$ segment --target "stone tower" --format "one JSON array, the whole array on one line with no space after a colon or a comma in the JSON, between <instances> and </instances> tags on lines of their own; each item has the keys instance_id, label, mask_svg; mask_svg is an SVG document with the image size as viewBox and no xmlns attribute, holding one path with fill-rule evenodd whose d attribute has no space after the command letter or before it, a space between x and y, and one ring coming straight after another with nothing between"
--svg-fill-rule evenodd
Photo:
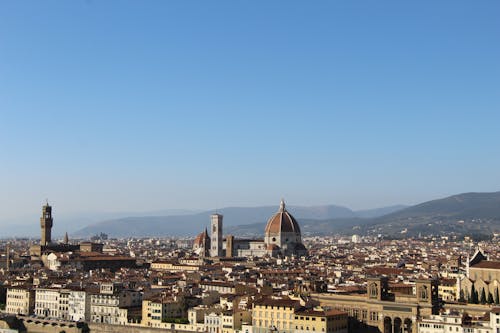
<instances>
[{"instance_id":1,"label":"stone tower","mask_svg":"<svg viewBox=\"0 0 500 333\"><path fill-rule=\"evenodd\" d=\"M6 246L6 270L9 271L10 271L10 243L7 243Z\"/></svg>"},{"instance_id":2,"label":"stone tower","mask_svg":"<svg viewBox=\"0 0 500 333\"><path fill-rule=\"evenodd\" d=\"M387 300L389 299L389 292L388 277L368 277L367 280L367 294L368 298L380 301Z\"/></svg>"},{"instance_id":3,"label":"stone tower","mask_svg":"<svg viewBox=\"0 0 500 333\"><path fill-rule=\"evenodd\" d=\"M439 314L439 302L438 289L439 283L437 279L429 279L427 280L416 280L416 294L417 302L421 304L427 304L432 306L432 314ZM430 313L426 313L425 315L430 315Z\"/></svg>"},{"instance_id":4,"label":"stone tower","mask_svg":"<svg viewBox=\"0 0 500 333\"><path fill-rule=\"evenodd\" d=\"M42 216L40 217L41 235L40 245L45 246L50 244L51 242L51 229L53 225L52 211L52 207L47 203L43 206L42 211Z\"/></svg>"},{"instance_id":5,"label":"stone tower","mask_svg":"<svg viewBox=\"0 0 500 333\"><path fill-rule=\"evenodd\" d=\"M223 219L223 215L215 213L211 215L211 240L210 242L211 246L210 257L219 257L223 256L222 250L223 246L223 241L222 230L223 228L222 223Z\"/></svg>"}]
</instances>

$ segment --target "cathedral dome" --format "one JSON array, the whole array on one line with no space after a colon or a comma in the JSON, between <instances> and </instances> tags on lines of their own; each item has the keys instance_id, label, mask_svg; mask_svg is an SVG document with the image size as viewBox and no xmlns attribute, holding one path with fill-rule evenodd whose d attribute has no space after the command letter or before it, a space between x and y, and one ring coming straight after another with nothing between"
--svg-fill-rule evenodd
<instances>
[{"instance_id":1,"label":"cathedral dome","mask_svg":"<svg viewBox=\"0 0 500 333\"><path fill-rule=\"evenodd\" d=\"M209 238L208 235L206 228L205 231L197 235L194 241L194 243L193 245L198 248L200 247L204 247L205 245L206 240Z\"/></svg>"},{"instance_id":2,"label":"cathedral dome","mask_svg":"<svg viewBox=\"0 0 500 333\"><path fill-rule=\"evenodd\" d=\"M298 224L294 217L285 209L285 204L283 199L280 204L280 208L278 212L271 217L268 222L265 229L265 235L271 234L284 233L295 233L300 234L300 229Z\"/></svg>"}]
</instances>

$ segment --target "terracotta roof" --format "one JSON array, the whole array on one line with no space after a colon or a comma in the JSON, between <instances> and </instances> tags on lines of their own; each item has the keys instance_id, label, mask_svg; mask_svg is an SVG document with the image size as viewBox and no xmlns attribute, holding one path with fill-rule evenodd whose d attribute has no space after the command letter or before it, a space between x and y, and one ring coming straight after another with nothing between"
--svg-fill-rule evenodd
<instances>
[{"instance_id":1,"label":"terracotta roof","mask_svg":"<svg viewBox=\"0 0 500 333\"><path fill-rule=\"evenodd\" d=\"M274 306L279 306L290 307L299 306L300 302L296 300L286 299L277 299L266 298L259 300L255 301L254 305Z\"/></svg>"},{"instance_id":2,"label":"terracotta roof","mask_svg":"<svg viewBox=\"0 0 500 333\"><path fill-rule=\"evenodd\" d=\"M84 257L83 257L79 260L84 261L135 261L136 259L132 257L122 256L107 256L101 255L103 256Z\"/></svg>"},{"instance_id":3,"label":"terracotta roof","mask_svg":"<svg viewBox=\"0 0 500 333\"><path fill-rule=\"evenodd\" d=\"M203 232L197 235L194 241L194 244L200 246L200 247L204 245L204 241L209 238L208 237L207 231L206 228Z\"/></svg>"},{"instance_id":4,"label":"terracotta roof","mask_svg":"<svg viewBox=\"0 0 500 333\"><path fill-rule=\"evenodd\" d=\"M482 261L478 263L471 266L471 268L478 268L495 269L499 269L500 271L500 262L496 261Z\"/></svg>"},{"instance_id":5,"label":"terracotta roof","mask_svg":"<svg viewBox=\"0 0 500 333\"><path fill-rule=\"evenodd\" d=\"M293 232L300 233L300 229L298 224L294 217L285 209L285 205L282 200L279 211L270 218L266 226L265 231L266 234L271 233L289 232Z\"/></svg>"},{"instance_id":6,"label":"terracotta roof","mask_svg":"<svg viewBox=\"0 0 500 333\"><path fill-rule=\"evenodd\" d=\"M205 282L201 282L200 285L211 286L232 287L235 287L233 283L224 282L220 281L207 281Z\"/></svg>"},{"instance_id":7,"label":"terracotta roof","mask_svg":"<svg viewBox=\"0 0 500 333\"><path fill-rule=\"evenodd\" d=\"M320 317L330 316L337 315L347 315L347 312L342 311L334 309L333 309L326 311L321 311L309 309L305 310L302 310L295 313L297 315L302 315Z\"/></svg>"},{"instance_id":8,"label":"terracotta roof","mask_svg":"<svg viewBox=\"0 0 500 333\"><path fill-rule=\"evenodd\" d=\"M452 286L456 285L456 279L441 278L440 281L440 285Z\"/></svg>"}]
</instances>

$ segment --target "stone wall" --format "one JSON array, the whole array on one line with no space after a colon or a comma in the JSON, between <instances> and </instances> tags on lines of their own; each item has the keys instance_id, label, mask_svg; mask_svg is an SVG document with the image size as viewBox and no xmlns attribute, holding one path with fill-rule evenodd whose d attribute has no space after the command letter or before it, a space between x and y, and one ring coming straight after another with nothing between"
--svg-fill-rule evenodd
<instances>
[{"instance_id":1,"label":"stone wall","mask_svg":"<svg viewBox=\"0 0 500 333\"><path fill-rule=\"evenodd\" d=\"M157 328L143 327L141 326L119 325L101 324L93 323L89 323L88 326L90 330L90 333L159 333L164 332L162 333L168 332L175 333L192 332L190 331L186 331L171 329Z\"/></svg>"},{"instance_id":2,"label":"stone wall","mask_svg":"<svg viewBox=\"0 0 500 333\"><path fill-rule=\"evenodd\" d=\"M22 318L21 320L24 327L28 333L63 333L88 333L88 329L86 324L82 323L70 322L56 321L37 319L32 319Z\"/></svg>"}]
</instances>

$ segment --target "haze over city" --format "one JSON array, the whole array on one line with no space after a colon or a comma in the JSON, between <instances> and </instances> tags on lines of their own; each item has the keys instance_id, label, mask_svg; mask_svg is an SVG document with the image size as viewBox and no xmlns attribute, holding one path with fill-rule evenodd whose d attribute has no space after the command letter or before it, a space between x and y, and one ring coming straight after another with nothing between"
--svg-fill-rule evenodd
<instances>
[{"instance_id":1,"label":"haze over city","mask_svg":"<svg viewBox=\"0 0 500 333\"><path fill-rule=\"evenodd\" d=\"M292 1L259 3L226 1L210 2L135 2L71 1L16 2L0 2L0 157L0 223L37 223L40 207L48 197L58 216L105 212L147 212L174 209L200 210L234 206L277 205L282 196L292 205L338 204L357 209L416 203L464 192L491 192L500 190L500 133L499 2L450 1L407 3L392 1L358 3L317 1L310 3Z\"/></svg>"}]
</instances>

